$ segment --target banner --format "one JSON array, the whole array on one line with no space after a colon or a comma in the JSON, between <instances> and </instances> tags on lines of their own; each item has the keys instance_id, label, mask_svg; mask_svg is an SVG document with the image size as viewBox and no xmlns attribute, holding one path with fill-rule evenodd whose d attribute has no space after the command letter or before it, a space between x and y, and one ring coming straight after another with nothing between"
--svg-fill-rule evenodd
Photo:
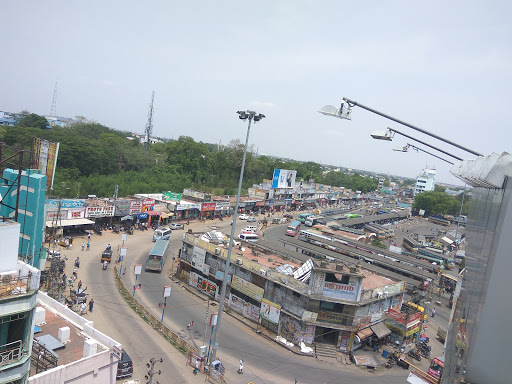
<instances>
[{"instance_id":1,"label":"banner","mask_svg":"<svg viewBox=\"0 0 512 384\"><path fill-rule=\"evenodd\" d=\"M194 272L190 272L189 285L194 286L192 287L197 288L203 292L214 297L217 290L217 285L213 282L206 279Z\"/></svg>"},{"instance_id":2,"label":"banner","mask_svg":"<svg viewBox=\"0 0 512 384\"><path fill-rule=\"evenodd\" d=\"M281 306L266 299L262 299L260 313L260 317L269 321L275 324L279 324L279 321Z\"/></svg>"},{"instance_id":3,"label":"banner","mask_svg":"<svg viewBox=\"0 0 512 384\"><path fill-rule=\"evenodd\" d=\"M46 202L48 211L49 210L58 210L60 204L60 209L77 208L83 208L85 205L85 200L79 199L64 199L60 200L56 199L47 199Z\"/></svg>"},{"instance_id":4,"label":"banner","mask_svg":"<svg viewBox=\"0 0 512 384\"><path fill-rule=\"evenodd\" d=\"M295 183L296 175L297 171L293 170L275 169L274 168L274 172L272 182L272 188L295 188Z\"/></svg>"},{"instance_id":5,"label":"banner","mask_svg":"<svg viewBox=\"0 0 512 384\"><path fill-rule=\"evenodd\" d=\"M86 210L86 217L99 217L114 216L114 211L115 207L113 206L103 206L101 207L87 207Z\"/></svg>"},{"instance_id":6,"label":"banner","mask_svg":"<svg viewBox=\"0 0 512 384\"><path fill-rule=\"evenodd\" d=\"M181 199L182 194L180 193L175 193L168 191L162 193L162 198L165 200L174 201L178 202L182 200Z\"/></svg>"},{"instance_id":7,"label":"banner","mask_svg":"<svg viewBox=\"0 0 512 384\"><path fill-rule=\"evenodd\" d=\"M131 203L130 210L129 214L132 215L139 214L142 210L142 202L140 201L132 201Z\"/></svg>"},{"instance_id":8,"label":"banner","mask_svg":"<svg viewBox=\"0 0 512 384\"><path fill-rule=\"evenodd\" d=\"M32 169L38 169L42 174L47 176L47 190L53 189L53 184L59 148L59 143L49 141L37 138L34 138L33 143L33 148L32 152L33 156L33 160Z\"/></svg>"},{"instance_id":9,"label":"banner","mask_svg":"<svg viewBox=\"0 0 512 384\"><path fill-rule=\"evenodd\" d=\"M214 211L215 209L216 203L202 203L201 206L201 211Z\"/></svg>"},{"instance_id":10,"label":"banner","mask_svg":"<svg viewBox=\"0 0 512 384\"><path fill-rule=\"evenodd\" d=\"M323 295L327 297L343 299L348 300L356 300L357 290L357 285L342 284L331 282L323 282Z\"/></svg>"}]
</instances>

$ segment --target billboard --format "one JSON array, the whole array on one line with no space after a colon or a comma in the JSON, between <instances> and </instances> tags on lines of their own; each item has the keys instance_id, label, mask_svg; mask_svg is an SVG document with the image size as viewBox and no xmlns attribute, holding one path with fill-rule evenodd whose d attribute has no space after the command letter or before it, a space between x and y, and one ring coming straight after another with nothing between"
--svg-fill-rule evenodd
<instances>
[{"instance_id":1,"label":"billboard","mask_svg":"<svg viewBox=\"0 0 512 384\"><path fill-rule=\"evenodd\" d=\"M162 198L165 200L174 201L178 202L181 201L181 193L175 193L168 191L164 191L162 194Z\"/></svg>"},{"instance_id":2,"label":"billboard","mask_svg":"<svg viewBox=\"0 0 512 384\"><path fill-rule=\"evenodd\" d=\"M293 170L275 169L274 168L274 172L272 182L272 188L294 188L295 186L296 175L297 171Z\"/></svg>"},{"instance_id":3,"label":"billboard","mask_svg":"<svg viewBox=\"0 0 512 384\"><path fill-rule=\"evenodd\" d=\"M34 138L33 143L33 151L32 149L33 161L32 168L39 170L42 174L47 176L47 189L49 190L53 188L53 184L58 154L59 147L59 143L49 141L37 138Z\"/></svg>"}]
</instances>

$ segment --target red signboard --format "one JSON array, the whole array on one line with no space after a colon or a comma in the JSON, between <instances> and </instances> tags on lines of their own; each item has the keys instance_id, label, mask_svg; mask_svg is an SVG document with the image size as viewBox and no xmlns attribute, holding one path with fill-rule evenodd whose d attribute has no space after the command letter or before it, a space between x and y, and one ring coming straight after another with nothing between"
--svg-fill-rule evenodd
<instances>
[{"instance_id":1,"label":"red signboard","mask_svg":"<svg viewBox=\"0 0 512 384\"><path fill-rule=\"evenodd\" d=\"M414 314L409 316L408 323L410 324L419 320L420 318L421 313L419 312L418 312Z\"/></svg>"},{"instance_id":2,"label":"red signboard","mask_svg":"<svg viewBox=\"0 0 512 384\"><path fill-rule=\"evenodd\" d=\"M216 203L202 203L201 206L201 211L214 211L216 206Z\"/></svg>"},{"instance_id":3,"label":"red signboard","mask_svg":"<svg viewBox=\"0 0 512 384\"><path fill-rule=\"evenodd\" d=\"M388 309L388 317L400 323L405 325L406 323L406 315L392 309Z\"/></svg>"}]
</instances>

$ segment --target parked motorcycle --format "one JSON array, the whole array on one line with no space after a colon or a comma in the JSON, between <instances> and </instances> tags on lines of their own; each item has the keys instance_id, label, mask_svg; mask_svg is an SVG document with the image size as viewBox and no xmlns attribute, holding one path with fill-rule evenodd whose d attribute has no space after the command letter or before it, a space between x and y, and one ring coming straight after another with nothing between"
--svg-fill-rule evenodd
<instances>
[{"instance_id":1,"label":"parked motorcycle","mask_svg":"<svg viewBox=\"0 0 512 384\"><path fill-rule=\"evenodd\" d=\"M99 227L95 227L94 230L95 233L99 235L102 235L102 231Z\"/></svg>"},{"instance_id":2,"label":"parked motorcycle","mask_svg":"<svg viewBox=\"0 0 512 384\"><path fill-rule=\"evenodd\" d=\"M120 231L118 226L113 226L113 233L119 234Z\"/></svg>"},{"instance_id":3,"label":"parked motorcycle","mask_svg":"<svg viewBox=\"0 0 512 384\"><path fill-rule=\"evenodd\" d=\"M419 351L417 350L410 350L407 355L413 358L418 361L421 361L421 355Z\"/></svg>"}]
</instances>

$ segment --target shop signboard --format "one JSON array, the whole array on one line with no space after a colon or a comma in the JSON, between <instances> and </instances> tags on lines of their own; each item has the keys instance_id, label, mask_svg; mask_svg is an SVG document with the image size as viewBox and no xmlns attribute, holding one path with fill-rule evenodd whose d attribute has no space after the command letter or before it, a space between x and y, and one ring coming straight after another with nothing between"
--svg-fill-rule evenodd
<instances>
[{"instance_id":1,"label":"shop signboard","mask_svg":"<svg viewBox=\"0 0 512 384\"><path fill-rule=\"evenodd\" d=\"M136 201L132 201L131 203L129 215L135 215L140 213L142 210L142 201L138 200Z\"/></svg>"},{"instance_id":2,"label":"shop signboard","mask_svg":"<svg viewBox=\"0 0 512 384\"><path fill-rule=\"evenodd\" d=\"M249 198L253 198L262 199L262 200L266 198L267 191L263 189L253 188L248 188L248 194Z\"/></svg>"},{"instance_id":3,"label":"shop signboard","mask_svg":"<svg viewBox=\"0 0 512 384\"><path fill-rule=\"evenodd\" d=\"M255 206L255 201L247 201L246 203L246 207L250 207Z\"/></svg>"},{"instance_id":4,"label":"shop signboard","mask_svg":"<svg viewBox=\"0 0 512 384\"><path fill-rule=\"evenodd\" d=\"M407 325L409 326L409 325L418 321L419 321L421 313L419 312L418 312L414 314L409 316L408 323Z\"/></svg>"},{"instance_id":5,"label":"shop signboard","mask_svg":"<svg viewBox=\"0 0 512 384\"><path fill-rule=\"evenodd\" d=\"M188 209L196 209L201 210L201 204L189 204Z\"/></svg>"},{"instance_id":6,"label":"shop signboard","mask_svg":"<svg viewBox=\"0 0 512 384\"><path fill-rule=\"evenodd\" d=\"M139 219L148 219L149 215L147 212L141 212L143 213L139 213L138 216Z\"/></svg>"},{"instance_id":7,"label":"shop signboard","mask_svg":"<svg viewBox=\"0 0 512 384\"><path fill-rule=\"evenodd\" d=\"M115 207L115 216L125 216L130 214L131 201L127 200L117 200L112 203Z\"/></svg>"},{"instance_id":8,"label":"shop signboard","mask_svg":"<svg viewBox=\"0 0 512 384\"><path fill-rule=\"evenodd\" d=\"M228 210L230 207L230 203L228 202L216 202L216 210Z\"/></svg>"},{"instance_id":9,"label":"shop signboard","mask_svg":"<svg viewBox=\"0 0 512 384\"><path fill-rule=\"evenodd\" d=\"M261 301L263 297L264 289L257 286L239 277L234 275L231 282L231 288L236 290L258 301Z\"/></svg>"},{"instance_id":10,"label":"shop signboard","mask_svg":"<svg viewBox=\"0 0 512 384\"><path fill-rule=\"evenodd\" d=\"M202 203L201 206L201 211L214 211L215 209L216 203Z\"/></svg>"},{"instance_id":11,"label":"shop signboard","mask_svg":"<svg viewBox=\"0 0 512 384\"><path fill-rule=\"evenodd\" d=\"M265 319L275 324L279 324L279 321L281 306L266 299L262 299L261 303L260 316L263 319Z\"/></svg>"},{"instance_id":12,"label":"shop signboard","mask_svg":"<svg viewBox=\"0 0 512 384\"><path fill-rule=\"evenodd\" d=\"M67 212L64 210L60 211L47 211L46 215L46 219L47 221L58 220L65 220L67 217Z\"/></svg>"},{"instance_id":13,"label":"shop signboard","mask_svg":"<svg viewBox=\"0 0 512 384\"><path fill-rule=\"evenodd\" d=\"M157 212L165 212L169 209L167 209L167 204L163 203L156 203L153 210Z\"/></svg>"},{"instance_id":14,"label":"shop signboard","mask_svg":"<svg viewBox=\"0 0 512 384\"><path fill-rule=\"evenodd\" d=\"M255 206L265 206L265 201L256 201L255 204Z\"/></svg>"},{"instance_id":15,"label":"shop signboard","mask_svg":"<svg viewBox=\"0 0 512 384\"><path fill-rule=\"evenodd\" d=\"M202 192L197 191L188 189L184 189L183 194L183 196L189 196L200 200L204 200L205 196L206 195Z\"/></svg>"},{"instance_id":16,"label":"shop signboard","mask_svg":"<svg viewBox=\"0 0 512 384\"><path fill-rule=\"evenodd\" d=\"M154 211L155 200L151 199L147 199L143 201L142 202L142 212Z\"/></svg>"},{"instance_id":17,"label":"shop signboard","mask_svg":"<svg viewBox=\"0 0 512 384\"><path fill-rule=\"evenodd\" d=\"M354 283L348 284L343 284L331 282L325 282L324 280L322 294L327 297L342 299L347 300L356 300L357 296L357 290L358 286Z\"/></svg>"},{"instance_id":18,"label":"shop signboard","mask_svg":"<svg viewBox=\"0 0 512 384\"><path fill-rule=\"evenodd\" d=\"M85 218L85 209L68 209L67 212L67 219L72 219Z\"/></svg>"},{"instance_id":19,"label":"shop signboard","mask_svg":"<svg viewBox=\"0 0 512 384\"><path fill-rule=\"evenodd\" d=\"M176 210L179 211L187 210L188 209L188 205L184 204L177 204L176 206Z\"/></svg>"},{"instance_id":20,"label":"shop signboard","mask_svg":"<svg viewBox=\"0 0 512 384\"><path fill-rule=\"evenodd\" d=\"M405 325L406 321L406 315L402 313L397 311L390 308L389 310L388 308L388 317L400 323Z\"/></svg>"},{"instance_id":21,"label":"shop signboard","mask_svg":"<svg viewBox=\"0 0 512 384\"><path fill-rule=\"evenodd\" d=\"M165 200L174 201L178 202L181 201L181 196L183 196L179 193L175 193L168 191L162 193L162 198Z\"/></svg>"},{"instance_id":22,"label":"shop signboard","mask_svg":"<svg viewBox=\"0 0 512 384\"><path fill-rule=\"evenodd\" d=\"M408 327L408 329L406 333L405 332L405 337L407 337L413 334L418 332L420 329L420 325L418 322L417 326L414 327L409 329Z\"/></svg>"},{"instance_id":23,"label":"shop signboard","mask_svg":"<svg viewBox=\"0 0 512 384\"><path fill-rule=\"evenodd\" d=\"M49 210L68 209L79 208L84 208L85 204L85 200L79 199L64 199L60 200L56 199L48 199L46 200L47 210Z\"/></svg>"},{"instance_id":24,"label":"shop signboard","mask_svg":"<svg viewBox=\"0 0 512 384\"><path fill-rule=\"evenodd\" d=\"M335 313L329 312L318 312L317 321L324 322L339 324L343 324L343 315Z\"/></svg>"},{"instance_id":25,"label":"shop signboard","mask_svg":"<svg viewBox=\"0 0 512 384\"><path fill-rule=\"evenodd\" d=\"M90 218L91 217L109 217L114 216L114 212L115 208L114 206L108 206L92 207L90 206L86 208L86 217Z\"/></svg>"},{"instance_id":26,"label":"shop signboard","mask_svg":"<svg viewBox=\"0 0 512 384\"><path fill-rule=\"evenodd\" d=\"M217 285L213 282L205 278L194 272L190 272L189 284L193 287L197 288L203 292L213 297L215 297L215 296L217 289Z\"/></svg>"}]
</instances>

